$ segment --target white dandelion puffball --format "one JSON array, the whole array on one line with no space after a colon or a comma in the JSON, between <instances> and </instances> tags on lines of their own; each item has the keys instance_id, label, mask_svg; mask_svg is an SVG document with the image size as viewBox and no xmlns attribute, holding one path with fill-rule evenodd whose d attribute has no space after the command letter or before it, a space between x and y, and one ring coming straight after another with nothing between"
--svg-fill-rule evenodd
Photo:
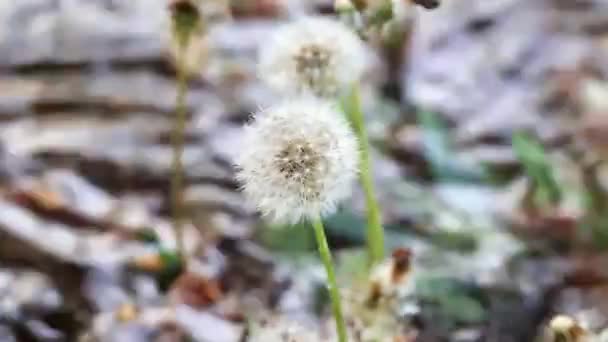
<instances>
[{"instance_id":1,"label":"white dandelion puffball","mask_svg":"<svg viewBox=\"0 0 608 342\"><path fill-rule=\"evenodd\" d=\"M246 196L264 215L269 216L276 221L294 223L303 219L331 213L335 208L336 203L350 195L353 182L357 175L358 163L358 143L347 121L332 103L312 98L303 98L282 103L254 115L254 119L245 129L242 149L236 161L237 167L237 178L241 183Z\"/></svg>"},{"instance_id":2,"label":"white dandelion puffball","mask_svg":"<svg viewBox=\"0 0 608 342\"><path fill-rule=\"evenodd\" d=\"M270 41L261 47L259 59L259 75L261 79L274 89L283 93L293 94L310 93L318 96L329 97L335 96L343 88L360 79L365 68L366 64L364 45L357 35L341 22L321 17L304 17L281 27L270 37Z\"/></svg>"}]
</instances>

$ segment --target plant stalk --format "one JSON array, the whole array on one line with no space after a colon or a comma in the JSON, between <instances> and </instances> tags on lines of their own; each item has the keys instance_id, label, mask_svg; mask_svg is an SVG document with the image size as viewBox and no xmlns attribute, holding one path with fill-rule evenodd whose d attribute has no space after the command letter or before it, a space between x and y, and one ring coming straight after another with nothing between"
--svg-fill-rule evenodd
<instances>
[{"instance_id":1,"label":"plant stalk","mask_svg":"<svg viewBox=\"0 0 608 342\"><path fill-rule=\"evenodd\" d=\"M177 85L176 110L172 135L173 154L172 165L171 191L173 218L177 252L182 262L186 262L186 254L184 246L183 217L183 166L182 159L186 121L186 97L188 85L187 81L186 58L188 43L188 39L178 39L177 74Z\"/></svg>"},{"instance_id":2,"label":"plant stalk","mask_svg":"<svg viewBox=\"0 0 608 342\"><path fill-rule=\"evenodd\" d=\"M332 261L332 256L327 241L323 224L320 217L317 216L312 222L317 242L319 254L324 265L327 275L329 293L331 301L333 314L335 319L339 342L347 342L347 336L345 323L341 305L341 300Z\"/></svg>"},{"instance_id":3,"label":"plant stalk","mask_svg":"<svg viewBox=\"0 0 608 342\"><path fill-rule=\"evenodd\" d=\"M370 156L370 147L367 135L362 107L361 103L359 85L355 83L344 106L353 126L359 142L360 150L359 173L360 182L365 194L367 210L367 236L368 254L370 267L382 261L384 257L384 231L382 226L379 206L376 198L372 175Z\"/></svg>"}]
</instances>

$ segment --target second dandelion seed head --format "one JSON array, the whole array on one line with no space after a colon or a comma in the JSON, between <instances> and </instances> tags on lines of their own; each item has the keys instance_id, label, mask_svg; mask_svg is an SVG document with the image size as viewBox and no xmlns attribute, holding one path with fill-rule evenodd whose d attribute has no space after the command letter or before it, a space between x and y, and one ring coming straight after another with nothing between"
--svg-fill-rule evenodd
<instances>
[{"instance_id":1,"label":"second dandelion seed head","mask_svg":"<svg viewBox=\"0 0 608 342\"><path fill-rule=\"evenodd\" d=\"M360 78L365 68L365 52L361 39L347 27L339 22L320 17L305 17L285 25L277 31L261 49L260 54L259 73L261 78L270 86L284 93L298 94L307 93L323 97L333 97L342 89Z\"/></svg>"},{"instance_id":2,"label":"second dandelion seed head","mask_svg":"<svg viewBox=\"0 0 608 342\"><path fill-rule=\"evenodd\" d=\"M305 218L311 218L331 212L334 208L336 203L349 195L353 181L357 173L358 153L357 142L347 122L332 104L312 98L304 98L283 103L255 115L254 120L245 130L243 148L237 161L238 171L237 177L242 183L245 194L263 213L279 221L295 222Z\"/></svg>"}]
</instances>

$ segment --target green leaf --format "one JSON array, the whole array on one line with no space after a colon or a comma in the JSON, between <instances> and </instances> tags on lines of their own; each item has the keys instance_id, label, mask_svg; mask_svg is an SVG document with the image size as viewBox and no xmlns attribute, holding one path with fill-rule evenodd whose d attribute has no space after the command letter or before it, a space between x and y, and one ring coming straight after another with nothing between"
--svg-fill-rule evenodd
<instances>
[{"instance_id":1,"label":"green leaf","mask_svg":"<svg viewBox=\"0 0 608 342\"><path fill-rule=\"evenodd\" d=\"M180 257L176 251L170 250L162 249L158 252L160 257L163 262L163 267L161 271L156 274L156 280L159 287L163 292L167 291L183 270L183 263Z\"/></svg>"},{"instance_id":2,"label":"green leaf","mask_svg":"<svg viewBox=\"0 0 608 342\"><path fill-rule=\"evenodd\" d=\"M478 241L476 236L474 236L472 232L459 232L443 231L439 231L431 234L430 238L433 243L438 246L446 249L455 250L462 252L472 252L476 250L478 245Z\"/></svg>"},{"instance_id":3,"label":"green leaf","mask_svg":"<svg viewBox=\"0 0 608 342\"><path fill-rule=\"evenodd\" d=\"M416 296L425 301L435 304L439 313L450 321L457 323L463 323L468 324L481 322L485 319L486 311L479 301L473 296L472 289L457 279L445 277L423 277L416 280Z\"/></svg>"},{"instance_id":4,"label":"green leaf","mask_svg":"<svg viewBox=\"0 0 608 342\"><path fill-rule=\"evenodd\" d=\"M561 190L555 178L552 166L551 166L543 146L539 141L528 134L521 132L513 134L512 142L515 153L519 160L522 164L526 173L533 183L535 190L534 194L535 203L540 205L553 204L558 204L562 196Z\"/></svg>"},{"instance_id":5,"label":"green leaf","mask_svg":"<svg viewBox=\"0 0 608 342\"><path fill-rule=\"evenodd\" d=\"M471 297L464 295L453 295L451 296L442 298L440 301L440 306L443 313L452 318L453 318L456 323L471 324L484 322L486 315L486 311L478 301Z\"/></svg>"},{"instance_id":6,"label":"green leaf","mask_svg":"<svg viewBox=\"0 0 608 342\"><path fill-rule=\"evenodd\" d=\"M421 277L416 280L416 296L427 299L435 300L458 291L458 285L456 280L445 277Z\"/></svg>"},{"instance_id":7,"label":"green leaf","mask_svg":"<svg viewBox=\"0 0 608 342\"><path fill-rule=\"evenodd\" d=\"M394 15L393 10L393 5L391 1L386 1L372 9L369 19L369 25L382 25L392 19Z\"/></svg>"},{"instance_id":8,"label":"green leaf","mask_svg":"<svg viewBox=\"0 0 608 342\"><path fill-rule=\"evenodd\" d=\"M260 243L262 245L272 251L281 252L291 254L297 254L304 253L315 250L316 246L312 228L307 222L294 225L263 227L259 229L256 238Z\"/></svg>"},{"instance_id":9,"label":"green leaf","mask_svg":"<svg viewBox=\"0 0 608 342\"><path fill-rule=\"evenodd\" d=\"M339 278L350 280L360 279L366 276L369 270L368 267L367 251L363 248L358 248L356 249L351 249L340 251L338 257L339 263L337 263L337 271Z\"/></svg>"},{"instance_id":10,"label":"green leaf","mask_svg":"<svg viewBox=\"0 0 608 342\"><path fill-rule=\"evenodd\" d=\"M473 165L460 160L455 160L448 134L448 130L445 124L441 119L439 115L433 112L421 110L417 112L418 123L420 124L423 130L423 141L425 157L430 165L432 173L434 178L440 181L470 181L475 182L484 181L488 179L485 169L480 165Z\"/></svg>"},{"instance_id":11,"label":"green leaf","mask_svg":"<svg viewBox=\"0 0 608 342\"><path fill-rule=\"evenodd\" d=\"M339 236L354 244L360 245L364 245L366 240L366 227L367 223L365 217L357 214L347 209L343 209L324 219L324 223L327 233L334 236ZM384 225L385 232L385 246L386 250L391 250L398 247L402 247L411 237L411 234L404 233L400 227L395 225Z\"/></svg>"},{"instance_id":12,"label":"green leaf","mask_svg":"<svg viewBox=\"0 0 608 342\"><path fill-rule=\"evenodd\" d=\"M143 242L153 244L158 244L159 242L159 238L156 232L152 229L143 229L136 232L136 239Z\"/></svg>"}]
</instances>

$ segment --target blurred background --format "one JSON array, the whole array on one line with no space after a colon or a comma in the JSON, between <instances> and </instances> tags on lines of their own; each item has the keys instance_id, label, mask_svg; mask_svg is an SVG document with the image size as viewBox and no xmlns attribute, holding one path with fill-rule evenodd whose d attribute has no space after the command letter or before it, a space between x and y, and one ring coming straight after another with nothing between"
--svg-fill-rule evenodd
<instances>
[{"instance_id":1,"label":"blurred background","mask_svg":"<svg viewBox=\"0 0 608 342\"><path fill-rule=\"evenodd\" d=\"M183 154L186 246L191 257L186 271L174 251L175 239L171 226L170 180L172 155L171 138L176 96L176 47L173 41L167 0L1 0L0 5L0 341L246 341L251 320L265 319L278 328L287 319L318 327L327 302L311 229L305 225L280 227L264 224L239 193L232 166L243 124L252 112L281 99L256 78L257 51L281 22L306 14L335 15L333 0L201 0L200 9L204 26L188 49L187 124ZM608 230L607 171L603 163L608 139L608 0L444 0L433 10L403 1L402 11L367 35L369 67L363 85L363 100L373 152L373 168L389 249L406 248L412 253L407 295L393 315L408 337L398 341L532 341L541 339L551 318L559 314L572 318L572 324L599 335L608 324ZM352 284L365 269L365 203L360 189L326 224L342 284Z\"/></svg>"}]
</instances>

